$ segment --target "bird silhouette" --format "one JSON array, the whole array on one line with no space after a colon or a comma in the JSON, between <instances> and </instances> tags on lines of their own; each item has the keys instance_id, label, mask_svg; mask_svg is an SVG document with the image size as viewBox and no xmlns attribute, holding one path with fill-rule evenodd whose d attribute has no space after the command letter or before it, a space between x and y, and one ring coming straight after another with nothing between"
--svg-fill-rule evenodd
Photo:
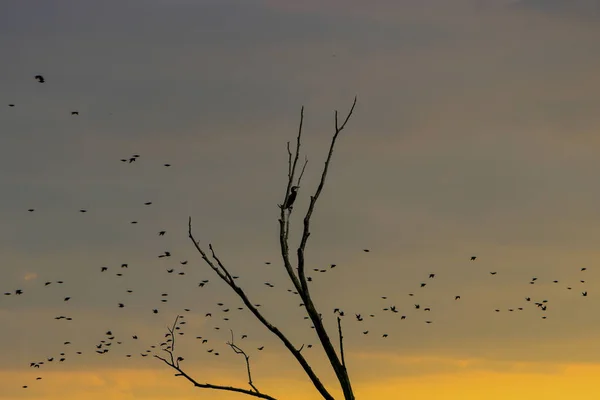
<instances>
[{"instance_id":1,"label":"bird silhouette","mask_svg":"<svg viewBox=\"0 0 600 400\"><path fill-rule=\"evenodd\" d=\"M296 199L299 186L292 186L290 190L290 192L286 200L283 205L283 209L292 210L293 206L294 203Z\"/></svg>"}]
</instances>

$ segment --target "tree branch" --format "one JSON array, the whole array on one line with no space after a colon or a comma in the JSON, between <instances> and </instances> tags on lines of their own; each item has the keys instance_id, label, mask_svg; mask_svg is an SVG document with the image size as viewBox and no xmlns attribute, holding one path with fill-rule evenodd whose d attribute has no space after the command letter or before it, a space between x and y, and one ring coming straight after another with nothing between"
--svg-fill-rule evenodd
<instances>
[{"instance_id":1,"label":"tree branch","mask_svg":"<svg viewBox=\"0 0 600 400\"><path fill-rule=\"evenodd\" d=\"M231 342L227 342L227 343L232 349L236 354L240 354L244 356L247 368L248 380L248 384L253 388L256 393L260 393L260 392L255 386L252 381L250 365L249 360L249 356L238 346L234 344L234 335L232 330L230 330L231 334Z\"/></svg>"},{"instance_id":2,"label":"tree branch","mask_svg":"<svg viewBox=\"0 0 600 400\"><path fill-rule=\"evenodd\" d=\"M342 366L346 369L344 353L343 342L343 337L341 323L341 319L338 315L337 319L338 329L339 338L340 350L340 354Z\"/></svg>"},{"instance_id":3,"label":"tree branch","mask_svg":"<svg viewBox=\"0 0 600 400\"><path fill-rule=\"evenodd\" d=\"M185 378L190 382L196 387L210 389L226 391L236 392L259 398L263 399L272 400L277 400L276 398L265 394L241 388L229 386L216 385L207 383L203 384L199 383L182 370L178 365L171 363L164 358L154 354L154 357L162 361L170 367L179 372L175 376L181 376Z\"/></svg>"},{"instance_id":4,"label":"tree branch","mask_svg":"<svg viewBox=\"0 0 600 400\"><path fill-rule=\"evenodd\" d=\"M305 274L305 259L304 254L310 231L310 220L317 201L323 189L336 140L353 113L357 100L356 96L351 108L342 125L338 124L338 114L335 110L335 132L333 136L319 185L315 193L310 199L309 207L304 219L304 226L301 241L297 251L298 264L296 274L290 261L288 240L289 234L289 221L292 210L284 207L288 200L297 169L301 143L304 113L302 106L294 156L290 149L290 142L287 143L288 161L288 180L284 202L279 206L280 210L279 226L280 230L280 247L285 269L289 277L301 298L308 315L312 321L318 337L342 388L345 400L354 400L354 396L345 365L340 322L338 318L338 329L340 337L341 362L324 327L322 320L311 298ZM259 321L269 330L279 338L300 364L316 388L325 400L334 400L314 372L306 360L301 354L304 344L300 349L296 349L283 333L276 327L269 322L265 318L251 302L246 294L235 282L227 269L216 255L211 245L209 245L214 263L203 250L193 236L191 216L188 225L188 235L202 258L217 275L230 286ZM171 363L173 368L180 372L177 376L183 376L196 386L210 388L235 391L263 398L273 399L265 395L261 395L252 383L248 358L246 358L250 386L256 391L206 384L199 384L180 370L178 364ZM308 160L306 158L297 182L298 187L303 176ZM231 346L237 354L239 348L233 344L233 331ZM167 360L161 359L168 364Z\"/></svg>"},{"instance_id":5,"label":"tree branch","mask_svg":"<svg viewBox=\"0 0 600 400\"><path fill-rule=\"evenodd\" d=\"M286 188L286 192L283 203L280 206L280 216L279 220L280 230L280 247L282 258L284 262L284 267L297 292L302 296L303 288L299 279L294 271L289 258L289 247L288 243L289 231L289 218L292 211L286 214L283 204L286 204L292 188L300 151L304 114L304 105L301 109L299 127L296 141L296 145L292 163L292 154L289 143L287 143L288 161L288 182ZM299 186L305 168L308 161L306 157L301 175L297 181Z\"/></svg>"},{"instance_id":6,"label":"tree branch","mask_svg":"<svg viewBox=\"0 0 600 400\"><path fill-rule=\"evenodd\" d=\"M350 110L346 117L344 122L341 127L338 127L338 113L336 109L335 114L335 133L332 139L327 157L318 187L315 193L311 198L308 211L307 212L304 219L304 226L303 233L300 245L298 249L298 267L300 280L305 282L304 273L304 253L307 242L310 235L310 219L314 210L317 201L323 189L327 175L335 144L337 140L338 136L345 127L354 110L357 100L356 96Z\"/></svg>"},{"instance_id":7,"label":"tree branch","mask_svg":"<svg viewBox=\"0 0 600 400\"><path fill-rule=\"evenodd\" d=\"M332 138L327 158L322 173L320 182L314 195L311 197L309 207L304 218L304 228L300 244L297 250L298 266L298 276L302 289L301 294L308 314L316 331L323 348L341 385L346 400L354 400L354 396L348 375L337 354L325 329L321 318L313 302L309 292L305 274L305 250L308 239L310 235L310 220L317 201L323 189L326 179L334 148L339 135L346 125L352 115L358 99L355 97L352 105L342 125L338 125L338 112L335 110L335 133Z\"/></svg>"},{"instance_id":8,"label":"tree branch","mask_svg":"<svg viewBox=\"0 0 600 400\"><path fill-rule=\"evenodd\" d=\"M210 260L193 235L191 218L190 216L188 226L188 236L206 263L217 273L219 277L229 285L243 302L246 306L263 325L280 339L285 346L296 359L302 367L315 387L326 400L335 400L328 392L306 360L295 347L280 330L269 322L265 318L249 299L245 292L235 282L225 267L216 256L214 257L218 264L218 267Z\"/></svg>"}]
</instances>

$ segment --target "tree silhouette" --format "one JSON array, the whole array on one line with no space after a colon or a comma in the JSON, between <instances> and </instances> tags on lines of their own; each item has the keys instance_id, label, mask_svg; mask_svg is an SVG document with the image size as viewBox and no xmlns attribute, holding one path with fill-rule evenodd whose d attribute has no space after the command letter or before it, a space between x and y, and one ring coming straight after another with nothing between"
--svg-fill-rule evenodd
<instances>
[{"instance_id":1,"label":"tree silhouette","mask_svg":"<svg viewBox=\"0 0 600 400\"><path fill-rule=\"evenodd\" d=\"M337 111L335 111L335 129L317 189L310 199L309 205L303 220L302 236L296 252L297 257L295 267L290 254L289 236L290 226L290 216L293 211L291 195L295 196L296 190L300 185L308 161L306 157L294 185L298 169L304 116L304 106L301 110L299 126L294 153L290 150L290 142L287 143L288 163L288 179L283 202L278 206L280 210L279 225L279 241L283 265L291 282L302 300L302 304L315 329L323 350L340 384L345 400L355 400L350 378L345 364L341 318L337 316L337 335L339 343L339 352L335 349L330 335L324 326L322 317L313 301L305 272L305 253L310 233L311 218L320 195L325 185L327 174L337 140L353 113L357 100L356 96L350 109L341 125ZM264 317L243 289L235 282L235 278L221 261L211 244L208 245L210 257L195 238L192 229L192 217L188 222L188 235L194 246L204 261L232 290L243 302L260 323L280 340L302 368L323 399L330 400L334 399L302 354L304 346L296 347L282 331ZM177 316L172 327L168 328L169 345L163 348L169 357L153 356L177 371L176 376L184 377L196 387L208 389L237 392L258 398L276 400L276 397L262 393L253 382L251 373L250 358L243 349L234 343L234 334L231 330L231 339L227 344L237 354L244 355L250 389L204 383L200 383L184 371L179 363L184 358L175 354L175 333L180 316Z\"/></svg>"}]
</instances>

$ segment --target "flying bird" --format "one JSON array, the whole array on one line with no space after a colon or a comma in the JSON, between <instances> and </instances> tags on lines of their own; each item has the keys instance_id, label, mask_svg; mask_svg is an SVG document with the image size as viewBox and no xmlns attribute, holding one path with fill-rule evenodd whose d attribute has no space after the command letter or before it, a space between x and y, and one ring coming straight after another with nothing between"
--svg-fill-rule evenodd
<instances>
[{"instance_id":1,"label":"flying bird","mask_svg":"<svg viewBox=\"0 0 600 400\"><path fill-rule=\"evenodd\" d=\"M39 83L43 83L45 82L45 78L41 75L36 75L35 78Z\"/></svg>"}]
</instances>

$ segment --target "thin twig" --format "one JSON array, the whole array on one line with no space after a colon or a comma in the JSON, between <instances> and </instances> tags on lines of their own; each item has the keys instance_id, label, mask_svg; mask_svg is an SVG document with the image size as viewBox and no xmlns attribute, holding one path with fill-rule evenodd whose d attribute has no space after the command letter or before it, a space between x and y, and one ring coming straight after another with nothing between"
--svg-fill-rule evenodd
<instances>
[{"instance_id":1,"label":"thin twig","mask_svg":"<svg viewBox=\"0 0 600 400\"><path fill-rule=\"evenodd\" d=\"M344 354L343 341L343 337L341 323L341 319L338 315L337 320L339 337L340 351L341 362L344 369L346 370L345 358Z\"/></svg>"},{"instance_id":2,"label":"thin twig","mask_svg":"<svg viewBox=\"0 0 600 400\"><path fill-rule=\"evenodd\" d=\"M238 346L234 344L234 335L232 330L230 330L231 334L231 342L227 342L227 343L232 349L236 354L240 354L244 356L247 368L248 380L248 384L253 388L256 393L260 393L260 392L255 386L252 381L250 365L249 360L250 357Z\"/></svg>"},{"instance_id":3,"label":"thin twig","mask_svg":"<svg viewBox=\"0 0 600 400\"><path fill-rule=\"evenodd\" d=\"M308 162L308 158L309 157L305 156L305 160L300 174L296 184L296 186L300 186L301 180L304 174L306 166Z\"/></svg>"}]
</instances>

